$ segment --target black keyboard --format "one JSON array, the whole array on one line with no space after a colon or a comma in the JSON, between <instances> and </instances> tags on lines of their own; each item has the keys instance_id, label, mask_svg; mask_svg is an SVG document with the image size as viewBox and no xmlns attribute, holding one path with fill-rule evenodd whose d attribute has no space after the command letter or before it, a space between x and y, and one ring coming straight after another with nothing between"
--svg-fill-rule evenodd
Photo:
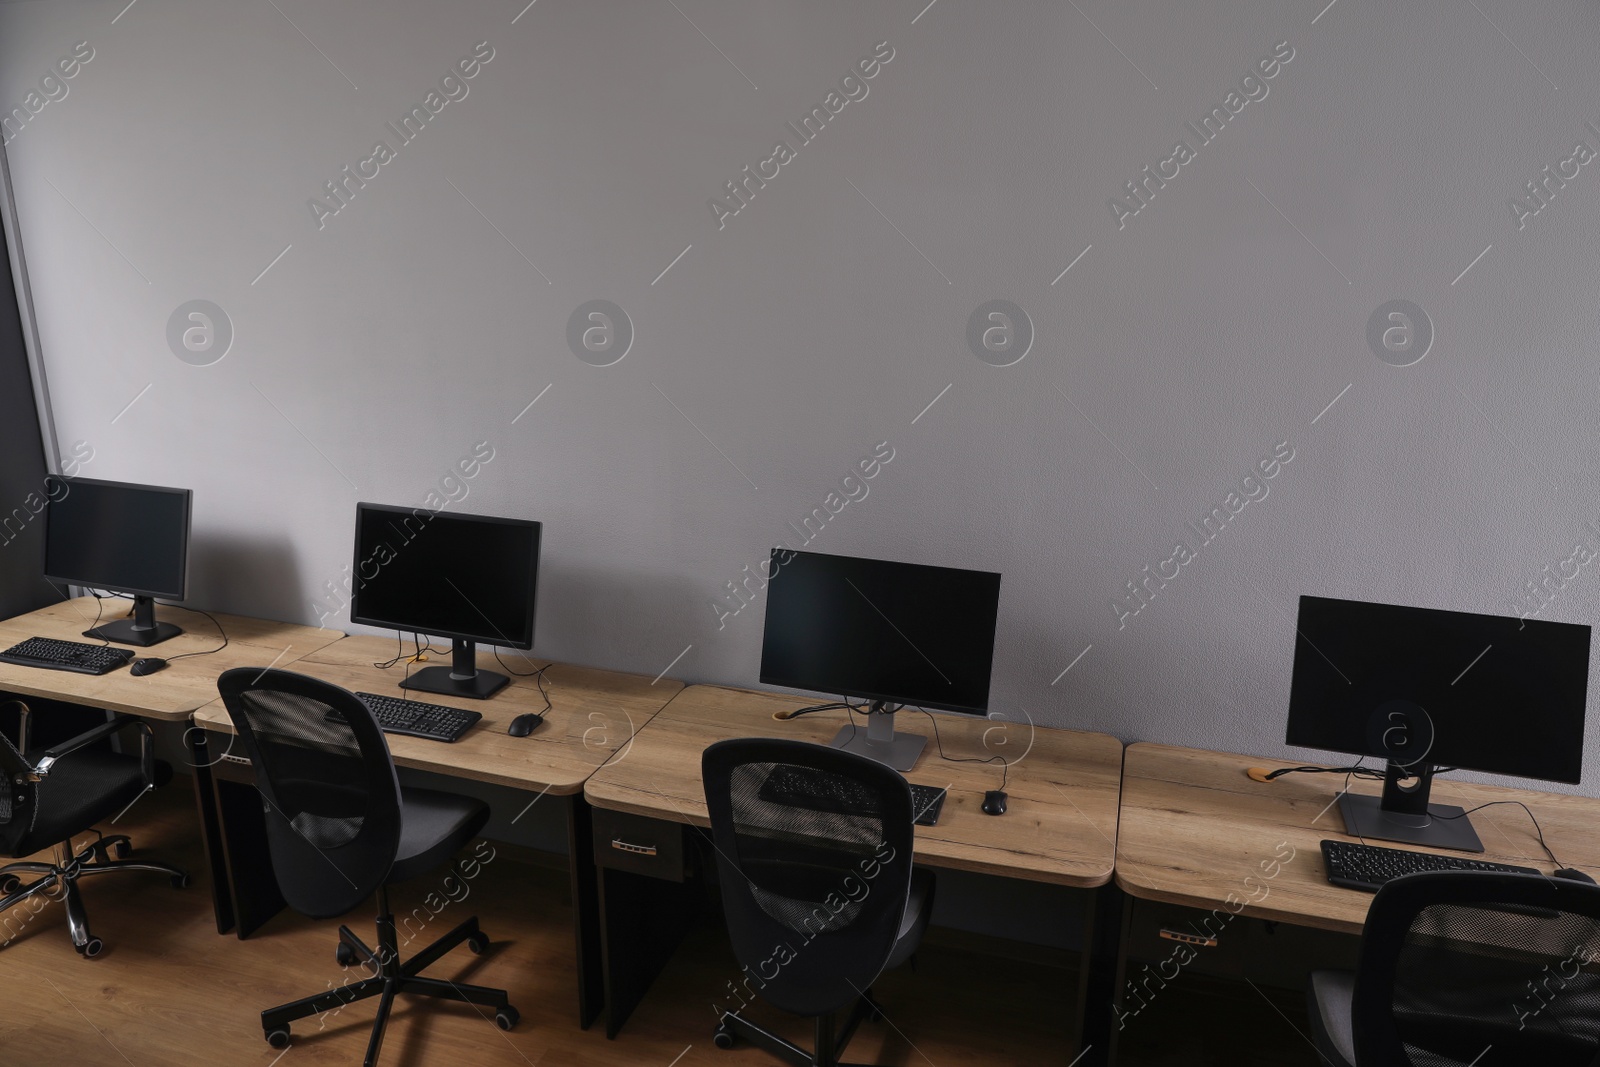
<instances>
[{"instance_id":1,"label":"black keyboard","mask_svg":"<svg viewBox=\"0 0 1600 1067\"><path fill-rule=\"evenodd\" d=\"M135 654L133 650L108 646L36 637L32 637L0 653L0 662L39 668L95 675L102 675L125 665Z\"/></svg>"},{"instance_id":2,"label":"black keyboard","mask_svg":"<svg viewBox=\"0 0 1600 1067\"><path fill-rule=\"evenodd\" d=\"M1341 841L1323 840L1321 846L1330 884L1376 893L1389 880L1413 873L1444 871L1479 871L1534 874L1541 873L1531 868L1475 860L1454 856L1438 855Z\"/></svg>"},{"instance_id":3,"label":"black keyboard","mask_svg":"<svg viewBox=\"0 0 1600 1067\"><path fill-rule=\"evenodd\" d=\"M812 773L806 769L780 764L769 774L758 795L760 799L789 806L836 814L856 814L877 809L869 792L852 782L832 774ZM946 794L945 789L910 783L915 824L927 826L936 825Z\"/></svg>"},{"instance_id":4,"label":"black keyboard","mask_svg":"<svg viewBox=\"0 0 1600 1067\"><path fill-rule=\"evenodd\" d=\"M478 712L408 700L402 698L366 693L355 693L373 714L383 732L453 743L483 717ZM338 714L330 711L328 718L332 721L342 721Z\"/></svg>"}]
</instances>

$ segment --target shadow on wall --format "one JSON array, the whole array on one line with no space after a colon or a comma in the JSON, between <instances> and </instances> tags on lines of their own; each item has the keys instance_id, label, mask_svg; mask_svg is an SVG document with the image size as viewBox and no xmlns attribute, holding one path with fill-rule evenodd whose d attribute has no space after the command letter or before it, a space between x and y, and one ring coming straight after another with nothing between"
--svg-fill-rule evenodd
<instances>
[{"instance_id":1,"label":"shadow on wall","mask_svg":"<svg viewBox=\"0 0 1600 1067\"><path fill-rule=\"evenodd\" d=\"M709 611L702 622L693 612L704 602L704 595L688 577L611 568L566 568L547 557L541 561L534 645L539 655L562 661L656 675L692 644L697 646L716 637ZM641 638L625 644L616 640L618 618L662 620ZM684 662L679 661L669 675L682 679ZM663 605L682 605L680 610L662 612Z\"/></svg>"},{"instance_id":2,"label":"shadow on wall","mask_svg":"<svg viewBox=\"0 0 1600 1067\"><path fill-rule=\"evenodd\" d=\"M244 537L206 533L190 538L188 605L228 604L233 613L285 621L307 621L305 599L300 593L300 571L296 557L287 537Z\"/></svg>"}]
</instances>

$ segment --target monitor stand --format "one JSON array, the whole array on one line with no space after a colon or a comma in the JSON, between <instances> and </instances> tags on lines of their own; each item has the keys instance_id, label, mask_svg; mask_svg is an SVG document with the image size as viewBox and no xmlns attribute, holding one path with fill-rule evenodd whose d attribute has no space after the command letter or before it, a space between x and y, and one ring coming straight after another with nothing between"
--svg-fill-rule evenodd
<instances>
[{"instance_id":1,"label":"monitor stand","mask_svg":"<svg viewBox=\"0 0 1600 1067\"><path fill-rule=\"evenodd\" d=\"M1387 765L1382 798L1345 792L1338 799L1348 835L1478 853L1485 852L1484 847L1461 806L1430 804L1428 800L1434 768L1430 765L1406 767L1391 761ZM1415 783L1407 787L1401 782L1415 777Z\"/></svg>"},{"instance_id":2,"label":"monitor stand","mask_svg":"<svg viewBox=\"0 0 1600 1067\"><path fill-rule=\"evenodd\" d=\"M831 747L841 749L871 758L898 771L905 772L912 769L926 744L926 738L919 735L897 733L894 728L894 713L884 701L874 701L869 707L866 731L860 730L853 721L842 728L831 743Z\"/></svg>"},{"instance_id":3,"label":"monitor stand","mask_svg":"<svg viewBox=\"0 0 1600 1067\"><path fill-rule=\"evenodd\" d=\"M477 699L487 699L510 683L509 677L497 672L477 669L475 642L455 639L452 646L452 667L424 667L400 683L402 688L432 693Z\"/></svg>"},{"instance_id":4,"label":"monitor stand","mask_svg":"<svg viewBox=\"0 0 1600 1067\"><path fill-rule=\"evenodd\" d=\"M155 602L150 596L134 596L134 617L106 623L84 632L83 636L124 644L145 647L160 643L184 633L182 628L174 624L156 621L154 617Z\"/></svg>"}]
</instances>

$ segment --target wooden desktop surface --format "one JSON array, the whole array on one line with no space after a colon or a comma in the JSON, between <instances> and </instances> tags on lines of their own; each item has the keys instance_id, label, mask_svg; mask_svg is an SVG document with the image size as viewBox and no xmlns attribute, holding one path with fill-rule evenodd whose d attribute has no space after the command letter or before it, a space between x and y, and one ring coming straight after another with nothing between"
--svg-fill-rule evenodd
<instances>
[{"instance_id":1,"label":"wooden desktop surface","mask_svg":"<svg viewBox=\"0 0 1600 1067\"><path fill-rule=\"evenodd\" d=\"M930 721L912 710L896 715L898 730L927 736L927 748L907 777L913 783L950 788L936 827L916 826L916 859L930 865L1078 887L1102 886L1111 879L1117 832L1122 743L1110 735L1041 728L1030 732L1027 722L1008 723L951 715L937 715L944 751L948 757L1022 756L1009 772L1007 813L994 817L980 812L985 791L1000 787L1000 765L941 760ZM828 743L846 721L844 712L820 713L782 722L770 718L774 711L795 709L809 703L793 696L696 684L684 690L642 730L631 748L591 777L584 790L592 806L703 827L709 825L700 772L701 753L712 743L727 738L760 736Z\"/></svg>"},{"instance_id":2,"label":"wooden desktop surface","mask_svg":"<svg viewBox=\"0 0 1600 1067\"><path fill-rule=\"evenodd\" d=\"M1125 757L1116 867L1118 884L1132 896L1208 910L1243 907L1242 914L1347 933L1361 932L1373 894L1330 885L1319 845L1325 839L1349 841L1335 799L1345 785L1345 774L1293 774L1262 784L1246 776L1246 768L1296 766L1297 762L1146 743L1129 745ZM1600 877L1600 800L1435 778L1430 801L1471 808L1490 801L1521 800L1537 817L1546 841L1563 863ZM1476 858L1551 872L1555 867L1540 845L1531 818L1520 806L1501 804L1469 815L1487 851ZM1370 844L1457 856L1466 854L1368 839ZM1353 793L1378 795L1382 782L1351 780Z\"/></svg>"},{"instance_id":3,"label":"wooden desktop surface","mask_svg":"<svg viewBox=\"0 0 1600 1067\"><path fill-rule=\"evenodd\" d=\"M225 629L229 646L213 654L173 658L182 654L207 652L223 644L216 628L204 615L177 607L157 605L157 619L182 626L185 633L151 647L133 649L136 658L150 657L173 660L165 670L135 678L126 666L98 676L0 663L0 691L85 704L155 720L184 721L197 709L217 698L216 679L229 668L272 662L289 664L344 637L341 631L212 612ZM92 596L59 603L0 622L0 649L34 636L93 643L81 635L94 624L96 605ZM105 600L101 623L123 617L131 602L119 599Z\"/></svg>"},{"instance_id":4,"label":"wooden desktop surface","mask_svg":"<svg viewBox=\"0 0 1600 1067\"><path fill-rule=\"evenodd\" d=\"M394 639L363 635L344 638L291 665L288 669L354 690L479 711L484 718L456 742L448 743L390 734L388 740L396 765L562 796L580 794L585 780L623 747L684 685L678 681L561 664L549 665L544 675L551 705L543 724L525 738L510 737L506 731L512 719L525 712L543 712L544 700L533 677L512 677L512 683L487 701L400 689L408 665L404 659L386 671L373 666L396 656ZM479 651L479 669L525 673L550 661L503 650L504 670L490 651ZM225 733L233 729L220 699L195 715L196 723ZM450 653L432 654L422 666L449 665Z\"/></svg>"}]
</instances>

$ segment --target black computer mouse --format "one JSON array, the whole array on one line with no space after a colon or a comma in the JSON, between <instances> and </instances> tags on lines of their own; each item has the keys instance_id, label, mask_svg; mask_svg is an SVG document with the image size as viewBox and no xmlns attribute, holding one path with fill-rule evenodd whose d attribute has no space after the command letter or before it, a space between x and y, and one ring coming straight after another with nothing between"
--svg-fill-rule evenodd
<instances>
[{"instance_id":1,"label":"black computer mouse","mask_svg":"<svg viewBox=\"0 0 1600 1067\"><path fill-rule=\"evenodd\" d=\"M1596 884L1596 879L1584 871L1568 868L1563 868L1553 871L1555 877L1592 884Z\"/></svg>"},{"instance_id":2,"label":"black computer mouse","mask_svg":"<svg viewBox=\"0 0 1600 1067\"><path fill-rule=\"evenodd\" d=\"M543 715L536 713L526 713L517 716L509 723L508 734L513 737L527 737L542 724L544 720Z\"/></svg>"},{"instance_id":3,"label":"black computer mouse","mask_svg":"<svg viewBox=\"0 0 1600 1067\"><path fill-rule=\"evenodd\" d=\"M991 790L986 792L981 810L986 814L995 816L1004 814L1007 809L1007 794L1002 790Z\"/></svg>"},{"instance_id":4,"label":"black computer mouse","mask_svg":"<svg viewBox=\"0 0 1600 1067\"><path fill-rule=\"evenodd\" d=\"M130 669L130 675L137 677L141 677L158 672L167 668L168 660L150 657L137 659L132 662Z\"/></svg>"}]
</instances>

